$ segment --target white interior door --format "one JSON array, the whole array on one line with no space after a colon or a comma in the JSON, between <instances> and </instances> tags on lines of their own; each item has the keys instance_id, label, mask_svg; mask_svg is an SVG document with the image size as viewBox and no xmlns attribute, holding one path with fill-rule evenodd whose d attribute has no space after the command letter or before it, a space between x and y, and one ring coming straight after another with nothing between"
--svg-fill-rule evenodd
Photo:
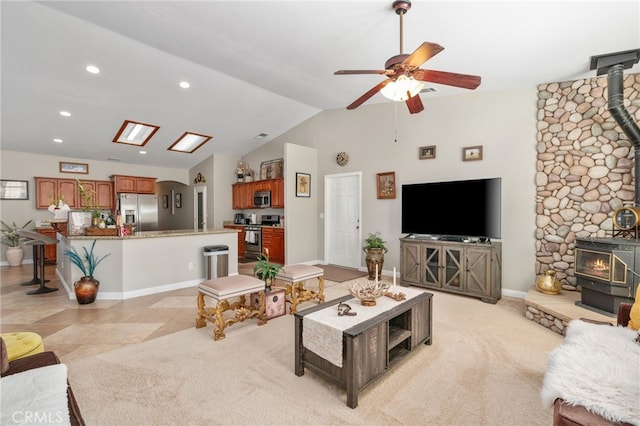
<instances>
[{"instance_id":1,"label":"white interior door","mask_svg":"<svg viewBox=\"0 0 640 426\"><path fill-rule=\"evenodd\" d=\"M324 257L329 264L355 268L359 268L361 263L361 212L362 172L329 175L325 176L325 233L325 250Z\"/></svg>"}]
</instances>

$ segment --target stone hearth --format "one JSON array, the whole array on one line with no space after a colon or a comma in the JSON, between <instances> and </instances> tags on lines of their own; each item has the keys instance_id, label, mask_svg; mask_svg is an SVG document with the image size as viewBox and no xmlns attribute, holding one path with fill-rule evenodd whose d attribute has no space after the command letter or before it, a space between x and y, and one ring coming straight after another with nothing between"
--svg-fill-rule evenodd
<instances>
[{"instance_id":1,"label":"stone hearth","mask_svg":"<svg viewBox=\"0 0 640 426\"><path fill-rule=\"evenodd\" d=\"M615 325L617 320L615 316L604 315L576 305L575 302L579 302L581 298L581 293L577 291L569 291L563 290L559 295L551 295L543 294L534 287L532 287L524 298L525 309L524 313L525 317L559 334L564 335L564 331L568 323L574 319L585 318L593 320L609 322Z\"/></svg>"}]
</instances>

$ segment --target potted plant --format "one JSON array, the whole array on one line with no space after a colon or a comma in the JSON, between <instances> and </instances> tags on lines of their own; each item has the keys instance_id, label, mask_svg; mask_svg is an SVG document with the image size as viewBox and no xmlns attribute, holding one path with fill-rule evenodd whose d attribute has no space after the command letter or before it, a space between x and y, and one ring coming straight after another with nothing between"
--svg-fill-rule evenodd
<instances>
[{"instance_id":1,"label":"potted plant","mask_svg":"<svg viewBox=\"0 0 640 426\"><path fill-rule=\"evenodd\" d=\"M21 238L17 230L25 228L33 221L29 219L22 227L18 227L14 221L11 226L0 220L1 226L2 224L1 239L2 243L7 245L6 255L7 261L10 266L20 266L24 257L24 251L20 244Z\"/></svg>"},{"instance_id":2,"label":"potted plant","mask_svg":"<svg viewBox=\"0 0 640 426\"><path fill-rule=\"evenodd\" d=\"M265 286L267 290L270 290L274 280L276 276L282 267L281 265L269 262L269 249L265 247L263 255L258 256L258 263L254 266L253 271L255 276L265 281Z\"/></svg>"},{"instance_id":3,"label":"potted plant","mask_svg":"<svg viewBox=\"0 0 640 426\"><path fill-rule=\"evenodd\" d=\"M82 255L73 247L69 250L65 250L64 255L80 270L83 275L80 280L74 283L74 288L77 300L79 304L89 304L95 301L97 294L99 285L99 281L94 278L94 272L99 263L111 254L107 254L98 258L94 253L94 248L97 240L94 240L89 251L86 247L82 247Z\"/></svg>"},{"instance_id":4,"label":"potted plant","mask_svg":"<svg viewBox=\"0 0 640 426\"><path fill-rule=\"evenodd\" d=\"M92 220L92 224L94 227L98 227L100 216L100 210L95 201L96 199L96 194L95 190L85 188L79 179L76 179L79 192L81 197L83 201L83 211L91 213Z\"/></svg>"},{"instance_id":5,"label":"potted plant","mask_svg":"<svg viewBox=\"0 0 640 426\"><path fill-rule=\"evenodd\" d=\"M369 233L367 237L364 240L363 251L367 254L365 258L368 272L368 279L373 280L378 279L377 275L381 275L384 258L384 254L388 251L385 245L386 241L384 241L378 231L374 233Z\"/></svg>"}]
</instances>

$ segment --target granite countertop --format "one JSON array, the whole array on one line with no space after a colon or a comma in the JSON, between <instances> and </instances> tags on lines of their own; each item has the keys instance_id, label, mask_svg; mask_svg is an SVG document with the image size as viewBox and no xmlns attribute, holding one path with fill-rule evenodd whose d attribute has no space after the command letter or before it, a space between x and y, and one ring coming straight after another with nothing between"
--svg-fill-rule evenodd
<instances>
[{"instance_id":1,"label":"granite countertop","mask_svg":"<svg viewBox=\"0 0 640 426\"><path fill-rule=\"evenodd\" d=\"M119 240L130 239L153 238L175 237L184 236L192 236L208 234L220 234L235 233L239 231L233 230L221 228L222 229L212 229L204 231L184 230L145 231L136 232L130 235L122 236L88 236L84 235L80 236L67 236L68 239L73 240L91 240L95 239L106 240Z\"/></svg>"},{"instance_id":2,"label":"granite countertop","mask_svg":"<svg viewBox=\"0 0 640 426\"><path fill-rule=\"evenodd\" d=\"M233 222L235 221L224 221L222 226L238 226L242 227L251 226L256 226L272 228L284 228L284 226L279 224L277 225L272 225L252 224L237 224Z\"/></svg>"}]
</instances>

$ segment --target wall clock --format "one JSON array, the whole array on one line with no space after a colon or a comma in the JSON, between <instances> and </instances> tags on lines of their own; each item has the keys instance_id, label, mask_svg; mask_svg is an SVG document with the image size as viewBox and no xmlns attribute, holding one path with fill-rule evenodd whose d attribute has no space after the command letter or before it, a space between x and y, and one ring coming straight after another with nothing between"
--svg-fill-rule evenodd
<instances>
[{"instance_id":1,"label":"wall clock","mask_svg":"<svg viewBox=\"0 0 640 426\"><path fill-rule=\"evenodd\" d=\"M349 157L347 153L345 152L341 152L337 154L336 161L340 166L344 166L348 163L349 159Z\"/></svg>"}]
</instances>

